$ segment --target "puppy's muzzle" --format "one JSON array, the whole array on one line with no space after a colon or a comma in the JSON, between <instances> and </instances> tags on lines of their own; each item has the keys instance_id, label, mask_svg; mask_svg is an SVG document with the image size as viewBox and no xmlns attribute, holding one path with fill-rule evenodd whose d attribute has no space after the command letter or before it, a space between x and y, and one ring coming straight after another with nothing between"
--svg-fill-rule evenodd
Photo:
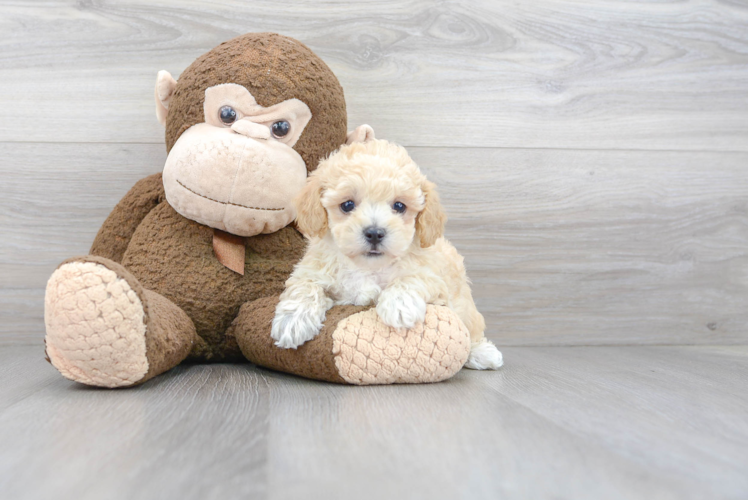
<instances>
[{"instance_id":1,"label":"puppy's muzzle","mask_svg":"<svg viewBox=\"0 0 748 500\"><path fill-rule=\"evenodd\" d=\"M374 248L378 246L386 236L386 232L383 228L375 226L370 226L365 228L363 232L364 237L369 244Z\"/></svg>"}]
</instances>

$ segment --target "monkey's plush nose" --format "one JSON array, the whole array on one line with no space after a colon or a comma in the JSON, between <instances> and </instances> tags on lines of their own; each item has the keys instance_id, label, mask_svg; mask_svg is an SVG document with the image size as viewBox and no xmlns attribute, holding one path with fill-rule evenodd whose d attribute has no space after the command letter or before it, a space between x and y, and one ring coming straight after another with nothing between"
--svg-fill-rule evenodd
<instances>
[{"instance_id":1,"label":"monkey's plush nose","mask_svg":"<svg viewBox=\"0 0 748 500\"><path fill-rule=\"evenodd\" d=\"M236 121L230 128L235 132L250 138L259 139L270 139L270 130L267 126L253 122L249 118L244 118Z\"/></svg>"}]
</instances>

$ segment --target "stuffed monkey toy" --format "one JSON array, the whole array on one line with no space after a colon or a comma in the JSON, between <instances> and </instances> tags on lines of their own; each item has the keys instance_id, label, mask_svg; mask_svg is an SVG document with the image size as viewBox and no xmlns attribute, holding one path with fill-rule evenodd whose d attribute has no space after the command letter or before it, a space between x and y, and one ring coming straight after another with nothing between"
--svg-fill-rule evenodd
<instances>
[{"instance_id":1,"label":"stuffed monkey toy","mask_svg":"<svg viewBox=\"0 0 748 500\"><path fill-rule=\"evenodd\" d=\"M275 34L245 34L222 44L197 59L176 81L167 71L159 72L155 89L156 115L165 128L168 156L163 171L138 181L111 212L96 236L89 255L65 260L50 277L45 294L46 355L65 378L84 384L111 388L138 385L184 362L235 362L248 360L260 366L318 380L351 384L377 384L435 382L451 377L465 364L470 348L467 330L454 312L443 306L428 306L425 322L409 330L391 328L380 322L373 308L341 305L330 310L320 335L296 349L276 348L269 333L276 304L285 282L305 250L305 239L294 226L293 201L320 160L347 142L374 137L367 125L347 134L346 107L342 87L327 65L301 42Z\"/></svg>"}]
</instances>

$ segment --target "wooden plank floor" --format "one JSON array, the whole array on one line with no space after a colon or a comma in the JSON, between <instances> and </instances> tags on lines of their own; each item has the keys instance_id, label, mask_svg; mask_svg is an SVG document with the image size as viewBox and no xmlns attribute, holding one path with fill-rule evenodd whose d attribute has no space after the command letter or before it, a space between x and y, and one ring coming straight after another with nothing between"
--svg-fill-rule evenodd
<instances>
[{"instance_id":1,"label":"wooden plank floor","mask_svg":"<svg viewBox=\"0 0 748 500\"><path fill-rule=\"evenodd\" d=\"M748 362L748 347L620 347L518 347L505 349L506 369L490 373L465 370L446 383L425 386L349 387L313 382L244 365L183 366L138 388L112 391L88 388L63 380L43 359L41 346L13 346L0 350L0 498L17 500L46 498L67 499L359 498L654 499L743 499L748 492Z\"/></svg>"},{"instance_id":2,"label":"wooden plank floor","mask_svg":"<svg viewBox=\"0 0 748 500\"><path fill-rule=\"evenodd\" d=\"M159 0L0 0L0 445L0 499L299 498L748 499L748 67L748 6L738 1L636 2L371 0L314 2ZM345 89L350 126L369 122L380 137L403 144L440 188L450 219L446 234L465 256L477 303L486 316L489 336L503 348L507 366L497 373L462 372L449 382L430 386L352 388L312 382L244 365L183 366L134 390L100 391L65 382L42 358L43 292L46 279L62 259L86 253L104 217L136 180L162 169L165 158L163 130L154 118L153 86L158 69L177 75L198 56L226 39L251 31L277 31L305 42L331 66Z\"/></svg>"}]
</instances>

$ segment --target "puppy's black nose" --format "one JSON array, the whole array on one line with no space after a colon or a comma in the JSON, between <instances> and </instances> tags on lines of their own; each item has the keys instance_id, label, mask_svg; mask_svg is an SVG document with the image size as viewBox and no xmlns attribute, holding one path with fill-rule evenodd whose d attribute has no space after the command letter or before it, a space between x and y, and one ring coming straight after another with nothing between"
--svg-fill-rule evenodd
<instances>
[{"instance_id":1,"label":"puppy's black nose","mask_svg":"<svg viewBox=\"0 0 748 500\"><path fill-rule=\"evenodd\" d=\"M366 239L370 244L375 245L379 244L384 238L387 232L382 228L374 226L371 226L364 229L364 235Z\"/></svg>"}]
</instances>

